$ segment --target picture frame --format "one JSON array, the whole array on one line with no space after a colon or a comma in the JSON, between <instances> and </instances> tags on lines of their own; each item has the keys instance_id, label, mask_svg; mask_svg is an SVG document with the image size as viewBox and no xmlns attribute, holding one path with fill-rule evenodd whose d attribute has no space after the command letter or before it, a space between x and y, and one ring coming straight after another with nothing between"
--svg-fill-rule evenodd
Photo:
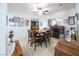
<instances>
[{"instance_id":1,"label":"picture frame","mask_svg":"<svg viewBox=\"0 0 79 59\"><path fill-rule=\"evenodd\" d=\"M6 26L15 27L20 27L29 26L29 20L26 18L14 16L12 17L6 16Z\"/></svg>"},{"instance_id":2,"label":"picture frame","mask_svg":"<svg viewBox=\"0 0 79 59\"><path fill-rule=\"evenodd\" d=\"M48 26L51 26L52 20L53 19L48 19Z\"/></svg>"},{"instance_id":3,"label":"picture frame","mask_svg":"<svg viewBox=\"0 0 79 59\"><path fill-rule=\"evenodd\" d=\"M24 22L25 22L25 26L29 26L29 20L26 19Z\"/></svg>"},{"instance_id":4,"label":"picture frame","mask_svg":"<svg viewBox=\"0 0 79 59\"><path fill-rule=\"evenodd\" d=\"M11 18L9 18L9 22L16 22L15 19Z\"/></svg>"},{"instance_id":5,"label":"picture frame","mask_svg":"<svg viewBox=\"0 0 79 59\"><path fill-rule=\"evenodd\" d=\"M68 24L70 25L74 25L75 23L75 16L71 16L69 17L68 18Z\"/></svg>"},{"instance_id":6,"label":"picture frame","mask_svg":"<svg viewBox=\"0 0 79 59\"><path fill-rule=\"evenodd\" d=\"M20 17L16 17L15 15L13 18L15 22L20 22L21 18L20 20Z\"/></svg>"}]
</instances>

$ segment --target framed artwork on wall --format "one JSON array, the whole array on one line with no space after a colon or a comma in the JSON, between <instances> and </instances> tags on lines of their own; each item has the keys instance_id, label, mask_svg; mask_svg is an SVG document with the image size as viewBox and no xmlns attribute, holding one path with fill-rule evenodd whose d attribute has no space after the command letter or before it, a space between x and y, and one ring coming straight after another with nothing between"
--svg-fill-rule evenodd
<instances>
[{"instance_id":1,"label":"framed artwork on wall","mask_svg":"<svg viewBox=\"0 0 79 59\"><path fill-rule=\"evenodd\" d=\"M25 21L25 26L29 26L29 20L27 18Z\"/></svg>"},{"instance_id":2,"label":"framed artwork on wall","mask_svg":"<svg viewBox=\"0 0 79 59\"><path fill-rule=\"evenodd\" d=\"M13 18L15 22L20 22L20 17L18 17L14 16Z\"/></svg>"},{"instance_id":3,"label":"framed artwork on wall","mask_svg":"<svg viewBox=\"0 0 79 59\"><path fill-rule=\"evenodd\" d=\"M52 20L53 19L48 19L48 26L51 26Z\"/></svg>"},{"instance_id":4,"label":"framed artwork on wall","mask_svg":"<svg viewBox=\"0 0 79 59\"><path fill-rule=\"evenodd\" d=\"M12 16L14 17L12 17L6 16L6 24L7 26L16 27L16 26L19 27L28 26L29 24L29 20L25 18L21 17Z\"/></svg>"},{"instance_id":5,"label":"framed artwork on wall","mask_svg":"<svg viewBox=\"0 0 79 59\"><path fill-rule=\"evenodd\" d=\"M71 25L75 25L75 16L72 16L68 17L68 24Z\"/></svg>"}]
</instances>

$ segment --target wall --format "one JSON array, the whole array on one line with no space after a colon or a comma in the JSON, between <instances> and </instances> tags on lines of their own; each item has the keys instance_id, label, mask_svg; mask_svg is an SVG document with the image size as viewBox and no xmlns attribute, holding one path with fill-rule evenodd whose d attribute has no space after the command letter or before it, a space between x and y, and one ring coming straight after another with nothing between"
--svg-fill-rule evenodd
<instances>
[{"instance_id":1,"label":"wall","mask_svg":"<svg viewBox=\"0 0 79 59\"><path fill-rule=\"evenodd\" d=\"M68 19L69 16L75 16L75 8L73 9L71 9L63 11L58 12L48 16L50 18L54 19L58 21L60 19L62 19L64 22L64 19Z\"/></svg>"},{"instance_id":2,"label":"wall","mask_svg":"<svg viewBox=\"0 0 79 59\"><path fill-rule=\"evenodd\" d=\"M6 21L7 9L7 4L1 3L0 4L0 57L2 55L6 55Z\"/></svg>"}]
</instances>

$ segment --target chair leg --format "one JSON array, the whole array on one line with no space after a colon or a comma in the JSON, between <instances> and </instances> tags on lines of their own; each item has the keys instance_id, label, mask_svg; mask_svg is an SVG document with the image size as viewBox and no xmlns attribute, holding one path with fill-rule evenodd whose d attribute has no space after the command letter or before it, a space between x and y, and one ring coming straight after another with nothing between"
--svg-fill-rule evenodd
<instances>
[{"instance_id":1,"label":"chair leg","mask_svg":"<svg viewBox=\"0 0 79 59\"><path fill-rule=\"evenodd\" d=\"M36 42L34 45L34 52L36 49Z\"/></svg>"},{"instance_id":2,"label":"chair leg","mask_svg":"<svg viewBox=\"0 0 79 59\"><path fill-rule=\"evenodd\" d=\"M51 40L51 35L49 39Z\"/></svg>"},{"instance_id":3,"label":"chair leg","mask_svg":"<svg viewBox=\"0 0 79 59\"><path fill-rule=\"evenodd\" d=\"M33 47L33 42L30 42L30 46Z\"/></svg>"},{"instance_id":4,"label":"chair leg","mask_svg":"<svg viewBox=\"0 0 79 59\"><path fill-rule=\"evenodd\" d=\"M47 49L47 42L45 42L45 45Z\"/></svg>"},{"instance_id":5,"label":"chair leg","mask_svg":"<svg viewBox=\"0 0 79 59\"><path fill-rule=\"evenodd\" d=\"M49 46L50 44L50 38L48 38Z\"/></svg>"},{"instance_id":6,"label":"chair leg","mask_svg":"<svg viewBox=\"0 0 79 59\"><path fill-rule=\"evenodd\" d=\"M42 44L41 42L41 46L42 48Z\"/></svg>"},{"instance_id":7,"label":"chair leg","mask_svg":"<svg viewBox=\"0 0 79 59\"><path fill-rule=\"evenodd\" d=\"M49 44L50 46L50 42L49 40Z\"/></svg>"},{"instance_id":8,"label":"chair leg","mask_svg":"<svg viewBox=\"0 0 79 59\"><path fill-rule=\"evenodd\" d=\"M29 43L29 37L28 39L28 45Z\"/></svg>"}]
</instances>

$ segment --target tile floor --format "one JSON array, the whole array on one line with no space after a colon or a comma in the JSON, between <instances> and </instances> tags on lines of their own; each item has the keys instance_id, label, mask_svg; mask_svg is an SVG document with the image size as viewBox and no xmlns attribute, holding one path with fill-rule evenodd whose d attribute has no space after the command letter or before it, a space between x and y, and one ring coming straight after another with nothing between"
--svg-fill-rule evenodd
<instances>
[{"instance_id":1,"label":"tile floor","mask_svg":"<svg viewBox=\"0 0 79 59\"><path fill-rule=\"evenodd\" d=\"M59 40L54 38L51 38L51 44L49 45L48 43L47 47L47 49L43 43L43 46L42 47L38 46L36 47L36 51L34 51L34 47L30 47L30 43L29 45L26 40L26 43L25 40L20 40L20 44L22 48L23 52L23 55L26 56L54 56L55 48L56 45Z\"/></svg>"}]
</instances>

